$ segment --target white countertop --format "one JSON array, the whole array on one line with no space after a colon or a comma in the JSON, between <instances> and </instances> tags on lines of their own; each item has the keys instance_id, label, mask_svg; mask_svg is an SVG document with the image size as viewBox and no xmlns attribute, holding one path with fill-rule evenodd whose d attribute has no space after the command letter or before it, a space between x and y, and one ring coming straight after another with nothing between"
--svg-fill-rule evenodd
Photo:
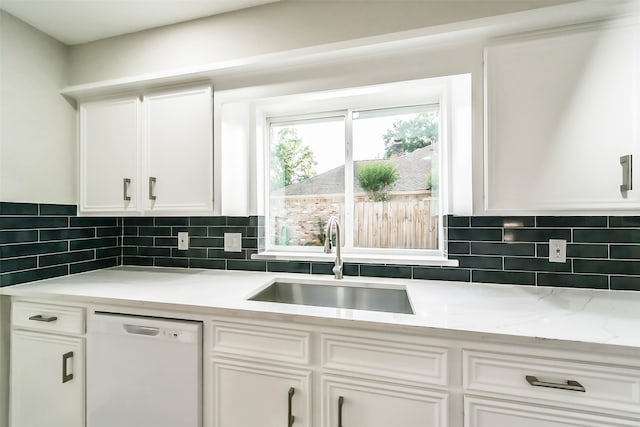
<instances>
[{"instance_id":1,"label":"white countertop","mask_svg":"<svg viewBox=\"0 0 640 427\"><path fill-rule=\"evenodd\" d=\"M305 316L304 322L358 325L386 329L398 328L424 331L434 336L483 339L502 336L517 337L526 340L557 340L574 345L602 345L640 352L640 292L594 290L416 280L404 280L361 277L343 279L340 284L367 284L371 286L387 285L406 287L416 315L250 301L246 299L278 278L290 278L337 283L331 276L233 271L132 267L116 267L96 271L2 288L0 294L36 299L48 299L97 304L119 304L136 307L159 308L219 314L234 310L250 316L259 313L273 319L291 319L290 315Z\"/></svg>"}]
</instances>

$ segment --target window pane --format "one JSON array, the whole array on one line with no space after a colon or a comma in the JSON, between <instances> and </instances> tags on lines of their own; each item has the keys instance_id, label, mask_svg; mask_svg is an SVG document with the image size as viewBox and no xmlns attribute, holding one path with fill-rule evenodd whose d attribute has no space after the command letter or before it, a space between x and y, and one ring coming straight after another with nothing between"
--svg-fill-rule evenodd
<instances>
[{"instance_id":1,"label":"window pane","mask_svg":"<svg viewBox=\"0 0 640 427\"><path fill-rule=\"evenodd\" d=\"M439 150L439 106L429 106L353 112L354 187L353 204L354 220L353 237L354 247L367 248L424 249L437 249L439 224L438 180Z\"/></svg>"},{"instance_id":2,"label":"window pane","mask_svg":"<svg viewBox=\"0 0 640 427\"><path fill-rule=\"evenodd\" d=\"M345 144L344 117L308 121L290 122L281 124L273 123L270 127L270 186L269 209L269 241L272 246L322 246L324 242L323 230L328 217L332 215L338 216L340 223L344 225L344 162Z\"/></svg>"}]
</instances>

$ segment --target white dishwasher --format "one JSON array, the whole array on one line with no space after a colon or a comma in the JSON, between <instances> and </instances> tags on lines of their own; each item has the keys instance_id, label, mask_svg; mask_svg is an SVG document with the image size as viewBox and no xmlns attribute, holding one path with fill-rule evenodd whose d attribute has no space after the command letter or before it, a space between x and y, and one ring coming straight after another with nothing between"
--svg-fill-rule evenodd
<instances>
[{"instance_id":1,"label":"white dishwasher","mask_svg":"<svg viewBox=\"0 0 640 427\"><path fill-rule=\"evenodd\" d=\"M87 427L202 427L202 322L143 317L96 312L91 319L87 339Z\"/></svg>"}]
</instances>

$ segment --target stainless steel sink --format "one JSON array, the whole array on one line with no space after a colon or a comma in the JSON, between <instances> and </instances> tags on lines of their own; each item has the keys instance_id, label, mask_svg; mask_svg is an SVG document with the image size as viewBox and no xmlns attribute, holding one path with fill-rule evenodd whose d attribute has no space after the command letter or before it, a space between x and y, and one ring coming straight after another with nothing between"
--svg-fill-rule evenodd
<instances>
[{"instance_id":1,"label":"stainless steel sink","mask_svg":"<svg viewBox=\"0 0 640 427\"><path fill-rule=\"evenodd\" d=\"M414 314L406 290L401 288L388 288L353 286L328 284L304 283L280 280L273 283L253 296L248 300L270 302L353 309L410 314Z\"/></svg>"}]
</instances>

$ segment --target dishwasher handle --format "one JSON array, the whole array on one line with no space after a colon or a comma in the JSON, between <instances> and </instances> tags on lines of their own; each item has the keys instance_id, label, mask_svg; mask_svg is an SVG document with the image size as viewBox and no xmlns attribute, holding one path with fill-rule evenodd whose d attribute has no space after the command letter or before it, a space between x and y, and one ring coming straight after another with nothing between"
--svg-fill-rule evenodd
<instances>
[{"instance_id":1,"label":"dishwasher handle","mask_svg":"<svg viewBox=\"0 0 640 427\"><path fill-rule=\"evenodd\" d=\"M125 331L130 334L150 336L156 336L160 333L160 328L127 324L123 325Z\"/></svg>"}]
</instances>

